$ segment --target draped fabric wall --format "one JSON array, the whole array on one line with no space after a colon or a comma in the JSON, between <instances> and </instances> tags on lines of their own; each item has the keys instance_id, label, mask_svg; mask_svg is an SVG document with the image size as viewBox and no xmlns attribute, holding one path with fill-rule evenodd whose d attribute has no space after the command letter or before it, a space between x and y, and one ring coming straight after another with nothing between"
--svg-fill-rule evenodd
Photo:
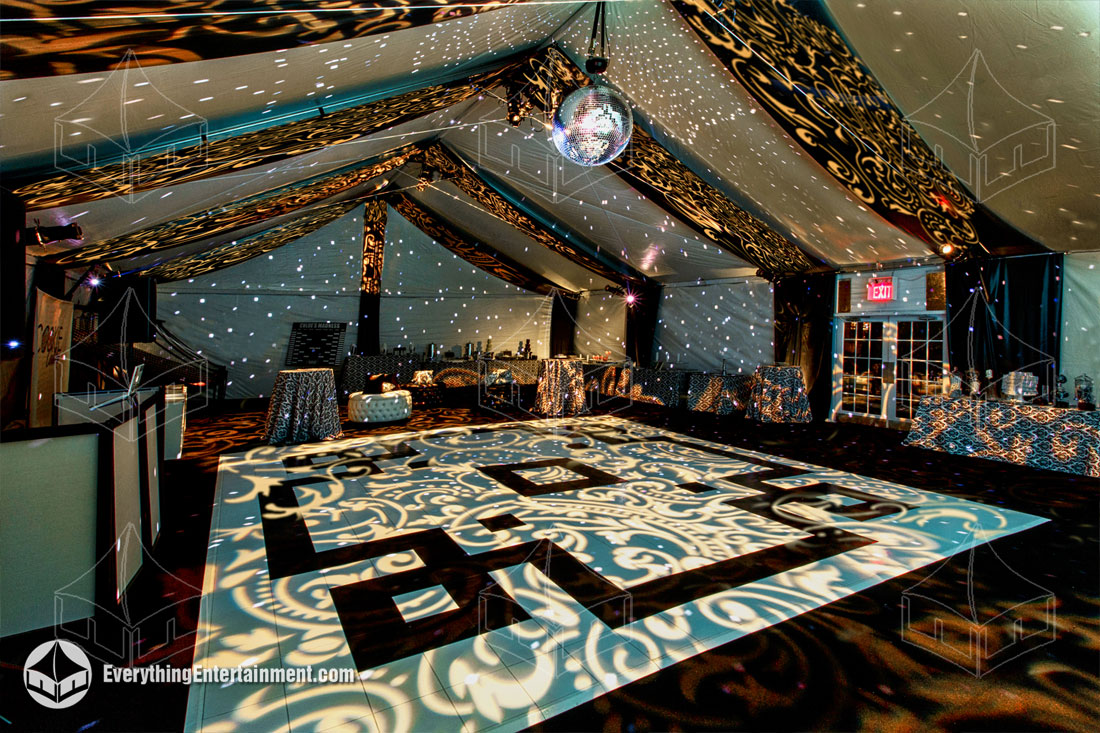
<instances>
[{"instance_id":1,"label":"draped fabric wall","mask_svg":"<svg viewBox=\"0 0 1100 733\"><path fill-rule=\"evenodd\" d=\"M658 284L634 289L636 300L627 306L626 319L626 344L628 356L637 364L643 366L651 366L655 349L655 333L662 290Z\"/></svg>"},{"instance_id":2,"label":"draped fabric wall","mask_svg":"<svg viewBox=\"0 0 1100 733\"><path fill-rule=\"evenodd\" d=\"M806 380L814 421L824 420L829 413L832 384L831 366L832 359L834 297L836 282L836 273L818 273L809 275L794 276L778 280L774 287L775 314L774 318L775 360L801 366Z\"/></svg>"},{"instance_id":3,"label":"draped fabric wall","mask_svg":"<svg viewBox=\"0 0 1100 733\"><path fill-rule=\"evenodd\" d=\"M1070 380L1067 389L1072 390L1072 381L1077 375L1086 374L1095 379L1100 378L1100 251L1091 253L1067 254L1064 259L1064 282L1062 306L1062 339L1060 361L1061 372Z\"/></svg>"},{"instance_id":4,"label":"draped fabric wall","mask_svg":"<svg viewBox=\"0 0 1100 733\"><path fill-rule=\"evenodd\" d=\"M613 359L623 359L626 355L625 331L626 327L626 307L624 299L620 296L605 291L586 291L581 294L577 307L576 329L574 337L575 351L582 355L601 355L608 351Z\"/></svg>"},{"instance_id":5,"label":"draped fabric wall","mask_svg":"<svg viewBox=\"0 0 1100 733\"><path fill-rule=\"evenodd\" d=\"M574 298L566 298L555 293L552 308L550 346L550 356L575 353L575 344L574 337L578 306L578 300Z\"/></svg>"},{"instance_id":6,"label":"draped fabric wall","mask_svg":"<svg viewBox=\"0 0 1100 733\"><path fill-rule=\"evenodd\" d=\"M1017 257L997 258L980 262L949 263L946 268L946 284L948 311L948 342L951 366L962 371L975 367L983 377L986 370L992 370L995 378L1016 370L1030 371L1040 377L1040 388L1054 389L1057 374L1061 327L1063 263L1063 254L1045 254Z\"/></svg>"},{"instance_id":7,"label":"draped fabric wall","mask_svg":"<svg viewBox=\"0 0 1100 733\"><path fill-rule=\"evenodd\" d=\"M267 254L225 269L183 281L158 284L158 316L174 334L211 361L228 367L227 398L263 397L269 395L277 372L285 367L286 350L293 322L346 322L345 353L351 353L356 345L363 230L361 206L342 218Z\"/></svg>"},{"instance_id":8,"label":"draped fabric wall","mask_svg":"<svg viewBox=\"0 0 1100 733\"><path fill-rule=\"evenodd\" d=\"M678 368L713 371L724 368L731 373L751 373L757 365L773 363L773 298L771 285L762 279L754 278L704 284L691 283L664 285L656 333L657 359Z\"/></svg>"},{"instance_id":9,"label":"draped fabric wall","mask_svg":"<svg viewBox=\"0 0 1100 733\"><path fill-rule=\"evenodd\" d=\"M552 297L535 294L508 283L463 260L431 239L390 207L388 211L380 309L380 340L384 349L402 346L420 352L429 344L434 343L458 354L467 342L487 348L487 340L492 337L494 351L515 350L519 342L530 340L533 352L542 357L549 355Z\"/></svg>"}]
</instances>

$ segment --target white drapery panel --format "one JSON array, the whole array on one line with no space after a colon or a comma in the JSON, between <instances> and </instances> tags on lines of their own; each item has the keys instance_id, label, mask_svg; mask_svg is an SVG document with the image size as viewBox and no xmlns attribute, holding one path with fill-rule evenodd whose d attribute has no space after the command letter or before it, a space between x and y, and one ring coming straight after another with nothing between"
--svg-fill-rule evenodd
<instances>
[{"instance_id":1,"label":"white drapery panel","mask_svg":"<svg viewBox=\"0 0 1100 733\"><path fill-rule=\"evenodd\" d=\"M1060 365L1062 373L1070 380L1067 389L1072 395L1073 379L1078 375L1087 374L1094 379L1100 379L1100 252L1067 254L1064 259L1064 278L1062 309L1062 339Z\"/></svg>"},{"instance_id":2,"label":"white drapery panel","mask_svg":"<svg viewBox=\"0 0 1100 733\"><path fill-rule=\"evenodd\" d=\"M272 252L234 266L189 280L158 285L158 318L163 319L167 328L206 358L228 367L227 398L265 397L269 394L278 370L285 368L287 347L293 322L346 322L345 353L351 353L356 343L362 244L362 213L358 208L342 218Z\"/></svg>"},{"instance_id":3,"label":"white drapery panel","mask_svg":"<svg viewBox=\"0 0 1100 733\"><path fill-rule=\"evenodd\" d=\"M548 356L552 300L548 297L527 291L504 281L463 260L438 244L390 208L388 214L380 312L380 343L387 348L403 346L421 353L431 342L458 355L467 342L486 348L490 337L494 351L515 350L519 342L530 340L532 350L540 356Z\"/></svg>"},{"instance_id":4,"label":"white drapery panel","mask_svg":"<svg viewBox=\"0 0 1100 733\"><path fill-rule=\"evenodd\" d=\"M580 355L603 355L610 350L612 359L622 359L626 357L625 339L626 321L626 306L623 297L612 293L601 291L583 291L578 304L574 336L574 348Z\"/></svg>"},{"instance_id":5,"label":"white drapery panel","mask_svg":"<svg viewBox=\"0 0 1100 733\"><path fill-rule=\"evenodd\" d=\"M706 370L717 370L725 368L728 373L752 372L757 365L772 363L774 359L773 328L773 296L771 284L761 279L755 278L704 284L690 283L667 285L663 288L656 333L657 358L679 368Z\"/></svg>"}]
</instances>

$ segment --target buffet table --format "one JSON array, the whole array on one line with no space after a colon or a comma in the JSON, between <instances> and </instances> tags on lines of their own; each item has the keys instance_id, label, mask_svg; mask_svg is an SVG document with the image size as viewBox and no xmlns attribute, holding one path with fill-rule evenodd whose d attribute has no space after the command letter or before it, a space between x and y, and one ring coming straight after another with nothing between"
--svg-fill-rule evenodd
<instances>
[{"instance_id":1,"label":"buffet table","mask_svg":"<svg viewBox=\"0 0 1100 733\"><path fill-rule=\"evenodd\" d=\"M986 458L1044 469L1100 477L1100 413L1008 402L978 400L962 397L926 396L921 399L909 433L903 445L922 447L954 454Z\"/></svg>"},{"instance_id":2,"label":"buffet table","mask_svg":"<svg viewBox=\"0 0 1100 733\"><path fill-rule=\"evenodd\" d=\"M800 423L811 422L812 417L802 370L797 366L775 366L761 365L756 368L748 412L748 417L762 422L783 423Z\"/></svg>"},{"instance_id":3,"label":"buffet table","mask_svg":"<svg viewBox=\"0 0 1100 733\"><path fill-rule=\"evenodd\" d=\"M717 375L698 372L689 375L687 405L689 410L724 415L746 410L751 400L751 394L754 381L753 374L743 374Z\"/></svg>"},{"instance_id":4,"label":"buffet table","mask_svg":"<svg viewBox=\"0 0 1100 733\"><path fill-rule=\"evenodd\" d=\"M341 423L333 369L325 368L282 370L277 375L269 404L263 440L269 444L294 444L337 437L341 434Z\"/></svg>"},{"instance_id":5,"label":"buffet table","mask_svg":"<svg viewBox=\"0 0 1100 733\"><path fill-rule=\"evenodd\" d=\"M584 386L584 375L583 362L579 360L561 359L548 359L540 361L536 400L536 410L547 416L572 416L586 411L586 398Z\"/></svg>"}]
</instances>

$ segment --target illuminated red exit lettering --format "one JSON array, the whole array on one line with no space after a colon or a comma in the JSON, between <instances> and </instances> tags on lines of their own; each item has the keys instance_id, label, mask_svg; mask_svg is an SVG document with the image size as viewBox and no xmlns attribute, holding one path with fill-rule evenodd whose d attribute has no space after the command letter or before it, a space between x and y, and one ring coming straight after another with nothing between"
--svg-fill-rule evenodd
<instances>
[{"instance_id":1,"label":"illuminated red exit lettering","mask_svg":"<svg viewBox=\"0 0 1100 733\"><path fill-rule=\"evenodd\" d=\"M893 281L892 276L871 278L868 284L868 292L867 299L873 302L892 301L894 297Z\"/></svg>"}]
</instances>

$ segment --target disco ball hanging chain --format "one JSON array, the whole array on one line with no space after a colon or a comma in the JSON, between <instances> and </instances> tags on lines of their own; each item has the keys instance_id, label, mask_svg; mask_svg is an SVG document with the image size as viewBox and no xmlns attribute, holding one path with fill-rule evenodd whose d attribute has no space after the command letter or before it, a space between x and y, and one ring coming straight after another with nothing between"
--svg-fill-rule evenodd
<instances>
[{"instance_id":1,"label":"disco ball hanging chain","mask_svg":"<svg viewBox=\"0 0 1100 733\"><path fill-rule=\"evenodd\" d=\"M606 30L605 2L598 2L596 6L594 22L585 68L591 74L598 75L593 85L575 90L564 99L554 113L551 128L554 143L562 155L576 164L589 167L603 165L617 158L627 147L632 133L633 123L630 105L621 93L607 85L600 76L608 66ZM595 54L597 37L600 45L599 55Z\"/></svg>"}]
</instances>

